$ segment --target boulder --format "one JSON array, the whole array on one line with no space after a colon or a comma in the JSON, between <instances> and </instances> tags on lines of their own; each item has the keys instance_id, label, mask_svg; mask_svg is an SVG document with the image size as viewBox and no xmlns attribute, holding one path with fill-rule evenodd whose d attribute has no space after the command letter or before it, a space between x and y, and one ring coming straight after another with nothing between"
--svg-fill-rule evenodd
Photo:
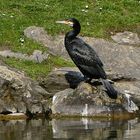
<instances>
[{"instance_id":1,"label":"boulder","mask_svg":"<svg viewBox=\"0 0 140 140\"><path fill-rule=\"evenodd\" d=\"M118 96L117 100L111 99L108 96L105 91L104 91L102 86L93 86L87 83L81 82L76 89L67 89L63 91L61 91L57 93L53 96L52 105L52 112L54 115L67 116L81 116L104 117L115 117L119 115L124 116L127 114L131 113L135 113L138 111L138 107L137 106L130 97L129 94L121 94L123 93L118 94Z\"/></svg>"},{"instance_id":2,"label":"boulder","mask_svg":"<svg viewBox=\"0 0 140 140\"><path fill-rule=\"evenodd\" d=\"M41 113L46 112L49 106L48 101L48 99L50 96L51 95L40 86L39 87L38 83L25 76L24 73L20 72L16 70L3 65L0 65L0 112L1 114L18 113L25 113L29 112L32 114Z\"/></svg>"},{"instance_id":3,"label":"boulder","mask_svg":"<svg viewBox=\"0 0 140 140\"><path fill-rule=\"evenodd\" d=\"M78 68L74 67L73 68L67 67L63 67L61 68L56 68L49 73L46 77L39 77L38 81L39 81L40 86L41 86L49 92L53 94L55 94L55 93L63 90L69 88L76 88L79 83L84 80L84 79L83 75L79 72Z\"/></svg>"}]
</instances>

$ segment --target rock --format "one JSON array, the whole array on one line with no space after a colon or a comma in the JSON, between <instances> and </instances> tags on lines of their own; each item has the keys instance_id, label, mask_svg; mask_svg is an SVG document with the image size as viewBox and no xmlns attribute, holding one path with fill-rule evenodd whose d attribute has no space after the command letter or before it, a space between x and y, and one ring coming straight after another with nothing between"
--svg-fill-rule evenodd
<instances>
[{"instance_id":1,"label":"rock","mask_svg":"<svg viewBox=\"0 0 140 140\"><path fill-rule=\"evenodd\" d=\"M5 51L0 51L0 56L7 57L12 57L24 60L33 61L39 63L40 63L45 60L47 60L48 56L48 54L46 53L42 53L42 51L38 50L34 50L33 54L29 56L30 55L20 53L18 52L13 52L10 50L3 50Z\"/></svg>"},{"instance_id":2,"label":"rock","mask_svg":"<svg viewBox=\"0 0 140 140\"><path fill-rule=\"evenodd\" d=\"M24 35L27 36L27 37L37 41L38 42L45 43L43 44L48 43L51 41L51 38L48 36L46 31L41 27L32 26L27 28L24 30Z\"/></svg>"},{"instance_id":3,"label":"rock","mask_svg":"<svg viewBox=\"0 0 140 140\"><path fill-rule=\"evenodd\" d=\"M41 87L38 84L38 83L25 76L24 73L18 71L10 68L6 66L0 65L0 113L5 113L3 114L10 113L25 113L28 111L33 114L38 113L42 113L46 111L47 111L48 103L48 99L50 96L50 94Z\"/></svg>"},{"instance_id":4,"label":"rock","mask_svg":"<svg viewBox=\"0 0 140 140\"><path fill-rule=\"evenodd\" d=\"M46 77L40 77L39 76L38 81L40 85L41 86L53 95L57 92L61 91L68 88L73 88L73 89L77 87L80 82L84 80L84 77L77 67L63 67L59 68L56 68L49 73ZM115 74L110 72L107 72L107 76L110 80L117 81L129 81L127 80L132 81L132 82L136 80L132 78L128 75L128 76L124 74L118 74L120 73ZM93 85L101 85L102 83L98 80L92 79Z\"/></svg>"},{"instance_id":5,"label":"rock","mask_svg":"<svg viewBox=\"0 0 140 140\"><path fill-rule=\"evenodd\" d=\"M42 51L38 50L34 50L33 54L30 56L30 59L38 63L42 63L41 62L48 59L48 54L46 53L42 53Z\"/></svg>"},{"instance_id":6,"label":"rock","mask_svg":"<svg viewBox=\"0 0 140 140\"><path fill-rule=\"evenodd\" d=\"M133 113L135 113L138 109L138 108L134 102L128 96L128 95L123 94L119 94L117 100L111 99L109 98L105 92L105 91L102 90L101 86L94 87L87 83L81 82L77 88L75 89L67 89L63 91L61 91L57 93L53 96L52 107L51 106L53 115L68 116L80 116L105 117L109 117L116 116L121 114L122 116L126 114Z\"/></svg>"},{"instance_id":7,"label":"rock","mask_svg":"<svg viewBox=\"0 0 140 140\"><path fill-rule=\"evenodd\" d=\"M111 36L112 39L116 42L123 45L140 45L140 40L137 33L133 33L128 31L123 31L125 32L114 34L116 35Z\"/></svg>"},{"instance_id":8,"label":"rock","mask_svg":"<svg viewBox=\"0 0 140 140\"><path fill-rule=\"evenodd\" d=\"M134 81L124 81L116 82L115 85L117 89L119 89L120 92L130 94L132 97L134 101L140 109L140 81L136 81L138 80Z\"/></svg>"},{"instance_id":9,"label":"rock","mask_svg":"<svg viewBox=\"0 0 140 140\"><path fill-rule=\"evenodd\" d=\"M46 77L40 77L40 79L38 79L40 86L41 86L49 92L52 93L52 97L56 93L60 91L64 90L68 88L73 88L73 89L77 87L78 86L80 82L84 80L84 78L80 71L75 67L71 68L69 67L66 67L62 68L55 69ZM131 95L134 101L137 105L139 108L140 106L140 93L139 95L140 87L139 89L140 85L139 80L135 79L137 78L133 78L129 75L126 75L122 73L123 74L116 73L116 74L111 72L107 72L107 77L111 80L115 81L114 84L114 85L118 91L125 94L128 93ZM98 80L94 81L93 79L93 85L101 85L101 84Z\"/></svg>"},{"instance_id":10,"label":"rock","mask_svg":"<svg viewBox=\"0 0 140 140\"><path fill-rule=\"evenodd\" d=\"M34 40L42 44L46 47L47 47L50 53L54 55L63 56L63 58L69 58L67 52L66 52L64 47L63 44L64 40L64 36L59 36L55 37L49 36L45 30L41 27L32 26L27 28L24 31L24 35L29 38Z\"/></svg>"},{"instance_id":11,"label":"rock","mask_svg":"<svg viewBox=\"0 0 140 140\"><path fill-rule=\"evenodd\" d=\"M84 40L90 44L92 47L93 45L95 50L96 50L104 64L104 69L105 67L106 72L110 72L114 75L118 77L117 79L119 79L118 75L122 75L121 77L115 84L118 90L119 90L123 93L125 93L126 90L131 94L135 101L137 101L138 104L137 104L139 107L140 99L140 86L139 82L140 78L140 71L139 67L140 63L139 58L140 60L140 47L138 47L119 45L118 44L109 42L102 39L86 38L85 36ZM108 78L110 78L109 75Z\"/></svg>"},{"instance_id":12,"label":"rock","mask_svg":"<svg viewBox=\"0 0 140 140\"><path fill-rule=\"evenodd\" d=\"M84 80L84 79L83 75L79 72L78 68L62 67L64 68L55 69L51 72L49 74L47 77L41 77L38 79L40 86L41 86L47 90L49 92L54 94L55 93L63 90L69 88L76 88L79 83Z\"/></svg>"}]
</instances>

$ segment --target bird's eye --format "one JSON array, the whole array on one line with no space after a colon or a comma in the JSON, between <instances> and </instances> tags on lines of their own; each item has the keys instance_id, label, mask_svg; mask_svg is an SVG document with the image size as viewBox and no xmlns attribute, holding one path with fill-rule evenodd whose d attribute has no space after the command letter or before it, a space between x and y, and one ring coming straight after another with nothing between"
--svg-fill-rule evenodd
<instances>
[{"instance_id":1,"label":"bird's eye","mask_svg":"<svg viewBox=\"0 0 140 140\"><path fill-rule=\"evenodd\" d=\"M68 24L72 27L73 27L73 22L69 21L68 20Z\"/></svg>"}]
</instances>

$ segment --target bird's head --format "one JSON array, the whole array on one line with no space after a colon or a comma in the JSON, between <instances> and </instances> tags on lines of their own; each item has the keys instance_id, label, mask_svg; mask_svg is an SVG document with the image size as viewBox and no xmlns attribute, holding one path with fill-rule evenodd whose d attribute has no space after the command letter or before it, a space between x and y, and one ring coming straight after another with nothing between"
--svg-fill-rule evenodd
<instances>
[{"instance_id":1,"label":"bird's head","mask_svg":"<svg viewBox=\"0 0 140 140\"><path fill-rule=\"evenodd\" d=\"M72 38L78 35L81 29L81 28L80 24L78 20L74 18L70 18L65 20L60 21L56 21L56 23L59 23L68 25L73 28L73 30L67 33L67 37L68 35L70 39L70 36Z\"/></svg>"},{"instance_id":2,"label":"bird's head","mask_svg":"<svg viewBox=\"0 0 140 140\"><path fill-rule=\"evenodd\" d=\"M70 18L65 20L60 21L56 21L56 23L59 23L68 25L73 28L80 27L80 24L78 20L74 18Z\"/></svg>"}]
</instances>

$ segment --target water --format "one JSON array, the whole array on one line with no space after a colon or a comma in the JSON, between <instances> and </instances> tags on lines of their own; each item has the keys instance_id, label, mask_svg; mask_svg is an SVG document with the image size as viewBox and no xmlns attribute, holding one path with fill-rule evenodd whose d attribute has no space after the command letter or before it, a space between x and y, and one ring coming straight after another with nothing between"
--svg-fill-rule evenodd
<instances>
[{"instance_id":1,"label":"water","mask_svg":"<svg viewBox=\"0 0 140 140\"><path fill-rule=\"evenodd\" d=\"M140 119L138 118L122 121L107 121L95 120L84 118L80 119L55 119L49 120L45 119L31 120L18 120L4 121L0 121L0 140L140 140Z\"/></svg>"}]
</instances>

